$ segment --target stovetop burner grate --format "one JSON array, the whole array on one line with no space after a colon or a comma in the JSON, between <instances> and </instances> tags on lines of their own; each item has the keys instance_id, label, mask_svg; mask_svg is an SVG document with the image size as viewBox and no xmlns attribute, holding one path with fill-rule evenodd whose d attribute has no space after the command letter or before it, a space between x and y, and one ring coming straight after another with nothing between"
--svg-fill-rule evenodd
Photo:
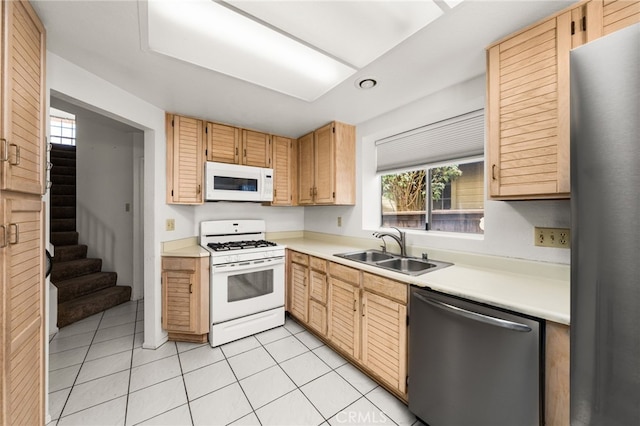
<instances>
[{"instance_id":1,"label":"stovetop burner grate","mask_svg":"<svg viewBox=\"0 0 640 426\"><path fill-rule=\"evenodd\" d=\"M265 240L247 240L245 241L233 241L217 243L209 243L206 245L214 251L226 251L258 248L278 246L273 242Z\"/></svg>"}]
</instances>

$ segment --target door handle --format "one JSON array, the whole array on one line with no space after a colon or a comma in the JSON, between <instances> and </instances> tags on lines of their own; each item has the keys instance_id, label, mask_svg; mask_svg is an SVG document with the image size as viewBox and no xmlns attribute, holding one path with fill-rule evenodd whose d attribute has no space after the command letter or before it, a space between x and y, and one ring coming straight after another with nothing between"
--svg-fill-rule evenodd
<instances>
[{"instance_id":1,"label":"door handle","mask_svg":"<svg viewBox=\"0 0 640 426\"><path fill-rule=\"evenodd\" d=\"M19 225L16 223L11 223L9 224L8 235L8 244L13 245L18 244L19 242ZM15 231L13 235L14 235L15 239L13 241L11 238L12 234L11 231L11 227L13 227Z\"/></svg>"},{"instance_id":2,"label":"door handle","mask_svg":"<svg viewBox=\"0 0 640 426\"><path fill-rule=\"evenodd\" d=\"M9 144L10 147L15 147L15 159L13 163L9 158L9 164L14 165L19 165L21 161L21 151L20 146L19 146L16 144Z\"/></svg>"},{"instance_id":3,"label":"door handle","mask_svg":"<svg viewBox=\"0 0 640 426\"><path fill-rule=\"evenodd\" d=\"M0 244L0 248L4 248L8 245L7 244L6 225L0 225L0 227L2 231L0 234L0 237L2 237L2 241Z\"/></svg>"},{"instance_id":4,"label":"door handle","mask_svg":"<svg viewBox=\"0 0 640 426\"><path fill-rule=\"evenodd\" d=\"M8 147L8 143L7 139L3 138L0 139L0 140L2 143L2 157L0 157L0 162L4 162L8 161L9 158L8 153L9 148Z\"/></svg>"},{"instance_id":5,"label":"door handle","mask_svg":"<svg viewBox=\"0 0 640 426\"><path fill-rule=\"evenodd\" d=\"M492 166L492 180L496 180L496 176L495 173L496 169L496 165L494 163Z\"/></svg>"},{"instance_id":6,"label":"door handle","mask_svg":"<svg viewBox=\"0 0 640 426\"><path fill-rule=\"evenodd\" d=\"M469 319L504 328L520 332L530 332L531 328L527 325L514 322L474 312L439 301L427 298L418 293L414 293L414 296L421 301L437 308L459 315L463 316Z\"/></svg>"}]
</instances>

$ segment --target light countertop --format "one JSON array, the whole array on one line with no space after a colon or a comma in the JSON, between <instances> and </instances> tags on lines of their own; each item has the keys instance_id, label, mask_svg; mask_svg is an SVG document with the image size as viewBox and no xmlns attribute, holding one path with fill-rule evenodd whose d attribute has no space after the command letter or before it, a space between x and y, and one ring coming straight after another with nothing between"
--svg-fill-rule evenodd
<instances>
[{"instance_id":1,"label":"light countertop","mask_svg":"<svg viewBox=\"0 0 640 426\"><path fill-rule=\"evenodd\" d=\"M479 266L476 258L472 264L457 262L452 266L430 272L417 276L411 276L334 256L334 254L362 250L363 247L338 244L306 238L276 239L279 244L287 246L287 248L342 264L421 287L428 287L434 290L526 314L562 324L570 324L570 280L537 274L532 270L530 261L525 273ZM433 260L440 260L436 256Z\"/></svg>"}]
</instances>

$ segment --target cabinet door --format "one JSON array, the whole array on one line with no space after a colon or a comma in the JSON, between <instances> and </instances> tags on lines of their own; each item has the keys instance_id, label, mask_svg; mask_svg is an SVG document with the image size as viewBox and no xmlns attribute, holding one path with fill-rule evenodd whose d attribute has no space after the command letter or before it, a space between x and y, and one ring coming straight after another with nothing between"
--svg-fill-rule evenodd
<instances>
[{"instance_id":1,"label":"cabinet door","mask_svg":"<svg viewBox=\"0 0 640 426\"><path fill-rule=\"evenodd\" d=\"M314 132L314 141L315 145L314 152L314 176L315 186L313 190L314 196L314 202L317 204L330 204L334 202L335 198L335 164L336 166L334 135L334 125L331 123Z\"/></svg>"},{"instance_id":2,"label":"cabinet door","mask_svg":"<svg viewBox=\"0 0 640 426\"><path fill-rule=\"evenodd\" d=\"M9 196L0 193L0 283L3 296L0 301L2 314L0 320L0 357L2 372L0 379L0 423L12 425L29 425L44 424L44 275L43 266L44 260L43 205L39 196Z\"/></svg>"},{"instance_id":3,"label":"cabinet door","mask_svg":"<svg viewBox=\"0 0 640 426\"><path fill-rule=\"evenodd\" d=\"M304 205L313 203L314 171L314 133L310 133L298 139L298 204Z\"/></svg>"},{"instance_id":4,"label":"cabinet door","mask_svg":"<svg viewBox=\"0 0 640 426\"><path fill-rule=\"evenodd\" d=\"M312 299L309 299L309 321L308 323L309 327L318 333L323 336L327 336L327 307Z\"/></svg>"},{"instance_id":5,"label":"cabinet door","mask_svg":"<svg viewBox=\"0 0 640 426\"><path fill-rule=\"evenodd\" d=\"M406 306L395 301L364 291L362 301L362 363L383 381L402 394L406 394L407 358L407 341Z\"/></svg>"},{"instance_id":6,"label":"cabinet door","mask_svg":"<svg viewBox=\"0 0 640 426\"><path fill-rule=\"evenodd\" d=\"M604 0L603 23L603 34L606 35L621 29L640 22L640 1L636 0Z\"/></svg>"},{"instance_id":7,"label":"cabinet door","mask_svg":"<svg viewBox=\"0 0 640 426\"><path fill-rule=\"evenodd\" d=\"M204 149L203 130L203 121L195 119L176 115L167 115L167 204L203 204L202 188L204 163L203 158Z\"/></svg>"},{"instance_id":8,"label":"cabinet door","mask_svg":"<svg viewBox=\"0 0 640 426\"><path fill-rule=\"evenodd\" d=\"M2 1L2 7L2 101L2 117L0 132L0 188L34 194L44 194L45 162L45 73L44 65L45 45L45 35L43 26L30 5L25 1Z\"/></svg>"},{"instance_id":9,"label":"cabinet door","mask_svg":"<svg viewBox=\"0 0 640 426\"><path fill-rule=\"evenodd\" d=\"M569 51L571 47L571 11L546 21L488 49L488 118L489 152L487 165L490 184L490 195L495 198L542 198L567 197L570 191L569 180Z\"/></svg>"},{"instance_id":10,"label":"cabinet door","mask_svg":"<svg viewBox=\"0 0 640 426\"><path fill-rule=\"evenodd\" d=\"M292 263L290 271L290 288L291 292L290 299L291 303L290 308L290 313L301 321L305 323L308 321L308 287L307 283L308 277L308 267L296 263Z\"/></svg>"},{"instance_id":11,"label":"cabinet door","mask_svg":"<svg viewBox=\"0 0 640 426\"><path fill-rule=\"evenodd\" d=\"M196 272L197 264L195 258L163 258L162 284L162 295L163 307L162 324L163 328L170 332L185 333L197 333L197 318L198 308L196 291L198 290Z\"/></svg>"},{"instance_id":12,"label":"cabinet door","mask_svg":"<svg viewBox=\"0 0 640 426\"><path fill-rule=\"evenodd\" d=\"M242 145L243 149L242 156L242 164L257 167L271 167L271 161L270 136L264 133L248 130L242 130Z\"/></svg>"},{"instance_id":13,"label":"cabinet door","mask_svg":"<svg viewBox=\"0 0 640 426\"><path fill-rule=\"evenodd\" d=\"M293 189L296 183L293 164L296 161L293 155L294 149L293 144L293 140L288 138L277 136L272 136L272 155L274 174L274 192L272 205L293 205Z\"/></svg>"},{"instance_id":14,"label":"cabinet door","mask_svg":"<svg viewBox=\"0 0 640 426\"><path fill-rule=\"evenodd\" d=\"M337 278L331 277L329 285L328 333L328 337L332 344L354 358L358 358L360 349L360 307L359 288Z\"/></svg>"},{"instance_id":15,"label":"cabinet door","mask_svg":"<svg viewBox=\"0 0 640 426\"><path fill-rule=\"evenodd\" d=\"M323 304L326 304L327 300L327 275L323 272L312 269L309 271L310 279L310 297Z\"/></svg>"},{"instance_id":16,"label":"cabinet door","mask_svg":"<svg viewBox=\"0 0 640 426\"><path fill-rule=\"evenodd\" d=\"M238 164L239 162L240 134L240 129L230 126L208 122L207 125L207 161L212 161L225 163Z\"/></svg>"}]
</instances>

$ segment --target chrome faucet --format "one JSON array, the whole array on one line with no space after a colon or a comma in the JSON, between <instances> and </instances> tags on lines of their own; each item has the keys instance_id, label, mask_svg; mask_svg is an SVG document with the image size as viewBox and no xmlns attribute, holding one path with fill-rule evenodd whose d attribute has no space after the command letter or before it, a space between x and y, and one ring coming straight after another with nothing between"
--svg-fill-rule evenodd
<instances>
[{"instance_id":1,"label":"chrome faucet","mask_svg":"<svg viewBox=\"0 0 640 426\"><path fill-rule=\"evenodd\" d=\"M373 236L380 238L384 241L383 237L388 236L394 239L397 243L400 249L400 255L406 258L406 239L405 234L406 233L395 227L390 227L398 231L399 235L394 234L386 232L373 232ZM386 243L385 246L386 248Z\"/></svg>"}]
</instances>

